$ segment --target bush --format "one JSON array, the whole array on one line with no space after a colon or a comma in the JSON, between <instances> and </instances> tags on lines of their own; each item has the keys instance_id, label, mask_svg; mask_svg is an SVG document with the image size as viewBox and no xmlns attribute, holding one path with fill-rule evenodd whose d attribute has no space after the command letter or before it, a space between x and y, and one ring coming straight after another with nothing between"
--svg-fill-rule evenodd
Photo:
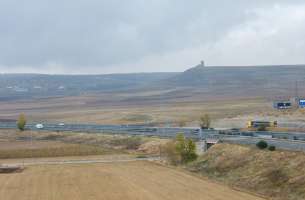
<instances>
[{"instance_id":1,"label":"bush","mask_svg":"<svg viewBox=\"0 0 305 200\"><path fill-rule=\"evenodd\" d=\"M260 149L266 149L268 147L268 143L266 141L262 140L258 142L257 141L256 146Z\"/></svg>"},{"instance_id":2,"label":"bush","mask_svg":"<svg viewBox=\"0 0 305 200\"><path fill-rule=\"evenodd\" d=\"M162 147L161 151L161 155L164 155L170 164L176 165L180 163L181 163L181 156L178 152L176 148L176 145L174 141L171 141L167 143Z\"/></svg>"},{"instance_id":3,"label":"bush","mask_svg":"<svg viewBox=\"0 0 305 200\"><path fill-rule=\"evenodd\" d=\"M141 144L143 144L143 141L141 137L133 136L132 137L122 138L114 139L109 141L109 143L110 145L119 146L123 147L129 150L134 150L138 149Z\"/></svg>"},{"instance_id":4,"label":"bush","mask_svg":"<svg viewBox=\"0 0 305 200\"><path fill-rule=\"evenodd\" d=\"M273 145L272 145L268 147L268 150L273 151L277 150L275 149L277 148Z\"/></svg>"},{"instance_id":5,"label":"bush","mask_svg":"<svg viewBox=\"0 0 305 200\"><path fill-rule=\"evenodd\" d=\"M135 150L139 148L139 147L143 142L141 138L137 137L130 137L132 138L127 138L126 141L126 148L131 150Z\"/></svg>"}]
</instances>

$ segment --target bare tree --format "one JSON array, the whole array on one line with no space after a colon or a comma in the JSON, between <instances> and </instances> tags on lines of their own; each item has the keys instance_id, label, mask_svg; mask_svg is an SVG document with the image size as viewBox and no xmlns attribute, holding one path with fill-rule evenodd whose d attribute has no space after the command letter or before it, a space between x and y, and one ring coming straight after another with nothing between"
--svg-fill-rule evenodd
<instances>
[{"instance_id":1,"label":"bare tree","mask_svg":"<svg viewBox=\"0 0 305 200\"><path fill-rule=\"evenodd\" d=\"M204 114L204 115L200 117L200 127L203 129L209 129L211 124L211 119L209 115L208 114Z\"/></svg>"}]
</instances>

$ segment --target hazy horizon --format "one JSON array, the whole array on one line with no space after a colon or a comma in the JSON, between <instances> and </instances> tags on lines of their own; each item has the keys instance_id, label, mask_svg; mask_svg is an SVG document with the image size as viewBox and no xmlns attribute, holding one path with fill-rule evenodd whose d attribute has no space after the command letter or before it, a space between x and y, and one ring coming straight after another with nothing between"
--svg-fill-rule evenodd
<instances>
[{"instance_id":1,"label":"hazy horizon","mask_svg":"<svg viewBox=\"0 0 305 200\"><path fill-rule=\"evenodd\" d=\"M145 72L141 71L133 72L124 72L96 73L50 73L44 72L46 73L26 72L0 72L0 75L16 75L20 74L31 75L76 75L74 76L83 75L111 75L130 74L147 74L170 73L182 73L192 68L199 66L199 64L196 65L192 67L190 67L183 71L149 71ZM280 64L278 65L249 65L227 66L223 65L215 66L203 66L206 68L246 68L257 67L261 68L266 67L305 67L305 64Z\"/></svg>"}]
</instances>

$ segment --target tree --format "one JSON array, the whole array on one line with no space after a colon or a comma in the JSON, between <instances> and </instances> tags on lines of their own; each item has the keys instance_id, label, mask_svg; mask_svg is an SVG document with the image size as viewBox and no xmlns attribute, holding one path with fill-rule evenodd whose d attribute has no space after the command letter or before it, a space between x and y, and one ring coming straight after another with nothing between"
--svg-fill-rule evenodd
<instances>
[{"instance_id":1,"label":"tree","mask_svg":"<svg viewBox=\"0 0 305 200\"><path fill-rule=\"evenodd\" d=\"M188 162L196 160L198 156L196 153L196 145L192 140L188 140L186 145L185 154L186 155L182 156L184 162Z\"/></svg>"},{"instance_id":2,"label":"tree","mask_svg":"<svg viewBox=\"0 0 305 200\"><path fill-rule=\"evenodd\" d=\"M190 139L186 139L183 134L177 134L176 139L176 149L179 154L180 154L181 158L181 163L187 163L196 160L198 156L196 153L196 147L195 143L191 140Z\"/></svg>"},{"instance_id":3,"label":"tree","mask_svg":"<svg viewBox=\"0 0 305 200\"><path fill-rule=\"evenodd\" d=\"M207 114L206 114L200 117L200 127L203 129L209 129L211 124L211 119L209 115Z\"/></svg>"},{"instance_id":4,"label":"tree","mask_svg":"<svg viewBox=\"0 0 305 200\"><path fill-rule=\"evenodd\" d=\"M258 142L257 142L256 146L260 149L266 149L268 147L268 143L266 141L262 140Z\"/></svg>"},{"instance_id":5,"label":"tree","mask_svg":"<svg viewBox=\"0 0 305 200\"><path fill-rule=\"evenodd\" d=\"M198 156L196 153L196 145L192 140L188 139L186 139L184 135L182 133L178 133L180 134L177 134L175 140L173 140L169 142L162 147L162 154L166 156L167 160L176 165L179 164L183 164L196 160Z\"/></svg>"},{"instance_id":6,"label":"tree","mask_svg":"<svg viewBox=\"0 0 305 200\"><path fill-rule=\"evenodd\" d=\"M24 131L25 129L26 122L26 118L24 114L22 112L19 116L17 123L17 126L20 131Z\"/></svg>"}]
</instances>

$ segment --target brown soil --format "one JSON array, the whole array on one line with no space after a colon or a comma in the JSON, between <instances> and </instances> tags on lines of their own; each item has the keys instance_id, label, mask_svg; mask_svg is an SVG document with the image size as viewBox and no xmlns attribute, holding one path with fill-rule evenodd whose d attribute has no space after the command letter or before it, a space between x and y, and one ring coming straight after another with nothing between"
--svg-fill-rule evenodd
<instances>
[{"instance_id":1,"label":"brown soil","mask_svg":"<svg viewBox=\"0 0 305 200\"><path fill-rule=\"evenodd\" d=\"M27 168L24 172L16 174L0 174L0 195L1 199L10 200L65 200L69 199L78 200L161 200L196 200L200 199L209 200L263 200L261 198L241 192L233 190L224 186L195 177L184 172L154 164L149 162L133 162L129 163L94 164L72 165L67 165L37 166Z\"/></svg>"}]
</instances>

